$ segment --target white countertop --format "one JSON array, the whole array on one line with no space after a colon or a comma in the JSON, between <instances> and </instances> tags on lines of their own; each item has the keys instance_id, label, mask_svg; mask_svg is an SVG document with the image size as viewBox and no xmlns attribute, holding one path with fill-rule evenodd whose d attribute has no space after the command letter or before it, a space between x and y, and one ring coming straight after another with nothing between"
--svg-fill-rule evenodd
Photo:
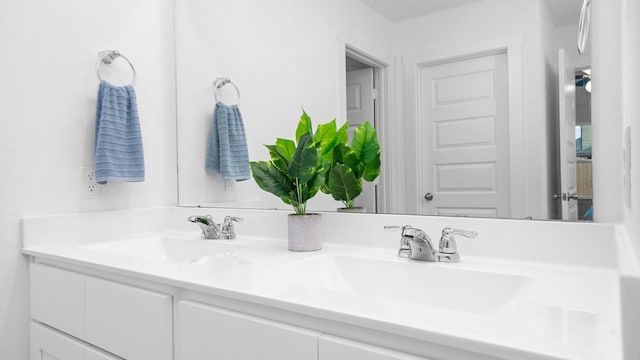
<instances>
[{"instance_id":1,"label":"white countertop","mask_svg":"<svg viewBox=\"0 0 640 360\"><path fill-rule=\"evenodd\" d=\"M117 274L245 301L404 336L411 338L509 359L551 359L610 360L621 359L619 287L619 273L613 269L566 266L468 256L462 255L462 262L458 264L415 262L416 271L440 268L452 268L521 275L532 279L519 300L506 308L487 314L464 312L393 299L362 295L326 289L320 285L287 283L266 275L280 267L314 257L337 255L380 260L390 262L408 262L389 249L326 243L322 251L306 253L289 252L285 240L241 236L235 243L239 246L223 253L194 260L170 261L98 251L87 246L87 241L31 246L23 249L23 253L42 259L55 260ZM194 233L173 232L167 235L192 241L212 241L194 239ZM412 286L429 287L429 282ZM434 287L433 291L448 291Z\"/></svg>"}]
</instances>

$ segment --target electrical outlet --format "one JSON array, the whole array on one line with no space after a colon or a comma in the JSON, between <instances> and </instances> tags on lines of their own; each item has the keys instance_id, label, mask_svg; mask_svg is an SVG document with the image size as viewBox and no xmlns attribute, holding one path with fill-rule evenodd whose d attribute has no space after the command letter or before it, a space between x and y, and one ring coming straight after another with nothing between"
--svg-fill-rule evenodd
<instances>
[{"instance_id":1,"label":"electrical outlet","mask_svg":"<svg viewBox=\"0 0 640 360\"><path fill-rule=\"evenodd\" d=\"M94 199L99 197L101 192L101 185L97 184L94 169L91 167L81 167L82 179L82 199Z\"/></svg>"},{"instance_id":2,"label":"electrical outlet","mask_svg":"<svg viewBox=\"0 0 640 360\"><path fill-rule=\"evenodd\" d=\"M235 192L235 181L231 180L225 180L224 183L224 188L225 192Z\"/></svg>"}]
</instances>

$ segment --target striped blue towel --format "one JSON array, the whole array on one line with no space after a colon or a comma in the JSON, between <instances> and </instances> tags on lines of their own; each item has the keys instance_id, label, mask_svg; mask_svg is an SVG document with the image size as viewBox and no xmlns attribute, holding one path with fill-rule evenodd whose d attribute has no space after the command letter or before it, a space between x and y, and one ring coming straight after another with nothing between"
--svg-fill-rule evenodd
<instances>
[{"instance_id":1,"label":"striped blue towel","mask_svg":"<svg viewBox=\"0 0 640 360\"><path fill-rule=\"evenodd\" d=\"M102 80L99 87L97 102L95 137L95 173L97 183L104 184L108 181L120 181L137 182L144 181L144 162L142 141L137 106L136 96L132 86L114 86Z\"/></svg>"},{"instance_id":2,"label":"striped blue towel","mask_svg":"<svg viewBox=\"0 0 640 360\"><path fill-rule=\"evenodd\" d=\"M215 106L213 123L210 131L206 157L206 171L209 173L219 173L224 180L233 180L240 181L250 179L250 172L248 154L245 131L241 114L237 105L226 105L219 101Z\"/></svg>"}]
</instances>

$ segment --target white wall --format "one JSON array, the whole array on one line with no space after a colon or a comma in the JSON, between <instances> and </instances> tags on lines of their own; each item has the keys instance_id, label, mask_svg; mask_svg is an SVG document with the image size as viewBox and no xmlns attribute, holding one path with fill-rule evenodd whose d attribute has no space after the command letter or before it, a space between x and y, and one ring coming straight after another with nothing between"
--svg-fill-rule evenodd
<instances>
[{"instance_id":1,"label":"white wall","mask_svg":"<svg viewBox=\"0 0 640 360\"><path fill-rule=\"evenodd\" d=\"M232 203L237 207L253 199L266 208L291 208L274 196L259 189L252 180L235 183L235 190L225 191L224 183L219 176L206 174L204 166L206 145L214 108L213 81L216 77L229 77L239 88L241 95L240 109L243 115L251 160L268 160L268 152L263 144L274 144L277 137L295 138L295 129L303 107L310 116L315 126L338 117L343 111L340 107L340 76L344 77L344 57L340 58L339 44L352 38L385 50L390 48L390 24L371 9L354 0L290 0L266 2L247 0L219 1L177 1L176 19L179 139L180 204ZM310 209L333 210L341 205L327 195L321 193L308 204Z\"/></svg>"},{"instance_id":2,"label":"white wall","mask_svg":"<svg viewBox=\"0 0 640 360\"><path fill-rule=\"evenodd\" d=\"M623 137L625 129L629 126L631 138L629 157L630 169L623 168L623 174L628 174L628 179L623 178L623 185L626 190L622 195L625 203L624 212L624 218L625 224L635 245L636 257L640 260L640 100L640 52L640 5L638 1L625 0L623 4L623 33L622 37L623 47L623 74L624 108ZM622 141L624 153L624 140ZM623 158L623 164L627 161Z\"/></svg>"},{"instance_id":3,"label":"white wall","mask_svg":"<svg viewBox=\"0 0 640 360\"><path fill-rule=\"evenodd\" d=\"M106 1L69 0L62 3L43 0L0 1L0 99L0 258L0 359L19 360L28 358L28 280L26 259L20 254L21 244L20 217L35 215L174 205L176 184L174 73L173 40L173 5L171 1L138 0L134 2L122 0ZM81 200L81 166L92 166L93 133L98 81L95 72L97 52L110 48L117 48L132 61L138 73L137 92L146 162L146 181L142 183L122 184L107 184L100 199ZM42 236L47 237L47 229L42 229Z\"/></svg>"},{"instance_id":4,"label":"white wall","mask_svg":"<svg viewBox=\"0 0 640 360\"><path fill-rule=\"evenodd\" d=\"M543 61L541 77L543 82L543 107L546 124L547 151L545 161L546 167L548 172L546 182L548 194L558 194L562 193L559 164L559 147L558 104L558 48L567 48L554 42L558 32L547 6L547 1L540 1L540 28L542 61ZM549 218L554 219L561 219L561 207L559 201L547 201L547 213Z\"/></svg>"},{"instance_id":5,"label":"white wall","mask_svg":"<svg viewBox=\"0 0 640 360\"><path fill-rule=\"evenodd\" d=\"M594 84L592 92L592 117L594 121L594 198L606 212L593 214L598 222L621 223L631 245L629 251L624 255L634 259L635 266L621 268L621 298L623 329L624 353L625 359L640 359L640 345L637 341L640 335L640 271L638 259L640 259L640 122L640 34L640 3L634 0L593 0L592 19L592 69L594 76ZM630 150L626 152L625 131L630 133Z\"/></svg>"},{"instance_id":6,"label":"white wall","mask_svg":"<svg viewBox=\"0 0 640 360\"><path fill-rule=\"evenodd\" d=\"M622 46L623 118L622 138L623 166L623 196L624 206L623 210L625 226L633 248L636 261L640 258L640 100L640 36L640 2L632 0L622 0ZM623 327L625 350L625 359L640 359L640 345L637 340L640 336L640 310L638 306L640 299L640 273L622 274L621 284L622 292L622 305L624 317ZM625 131L630 133L630 144L629 152L625 151Z\"/></svg>"},{"instance_id":7,"label":"white wall","mask_svg":"<svg viewBox=\"0 0 640 360\"><path fill-rule=\"evenodd\" d=\"M594 220L600 222L619 223L623 221L622 139L623 129L623 82L622 41L622 3L626 0L593 0L591 42L593 48L592 65L594 80L592 92L593 146L593 170Z\"/></svg>"}]
</instances>

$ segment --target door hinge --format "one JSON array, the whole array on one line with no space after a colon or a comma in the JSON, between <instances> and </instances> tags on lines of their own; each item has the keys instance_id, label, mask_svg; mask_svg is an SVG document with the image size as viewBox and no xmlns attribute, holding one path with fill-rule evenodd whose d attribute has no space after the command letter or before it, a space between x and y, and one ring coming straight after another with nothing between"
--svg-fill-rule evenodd
<instances>
[{"instance_id":1,"label":"door hinge","mask_svg":"<svg viewBox=\"0 0 640 360\"><path fill-rule=\"evenodd\" d=\"M372 89L371 94L372 99L377 100L379 96L379 89L374 89L376 88Z\"/></svg>"}]
</instances>

